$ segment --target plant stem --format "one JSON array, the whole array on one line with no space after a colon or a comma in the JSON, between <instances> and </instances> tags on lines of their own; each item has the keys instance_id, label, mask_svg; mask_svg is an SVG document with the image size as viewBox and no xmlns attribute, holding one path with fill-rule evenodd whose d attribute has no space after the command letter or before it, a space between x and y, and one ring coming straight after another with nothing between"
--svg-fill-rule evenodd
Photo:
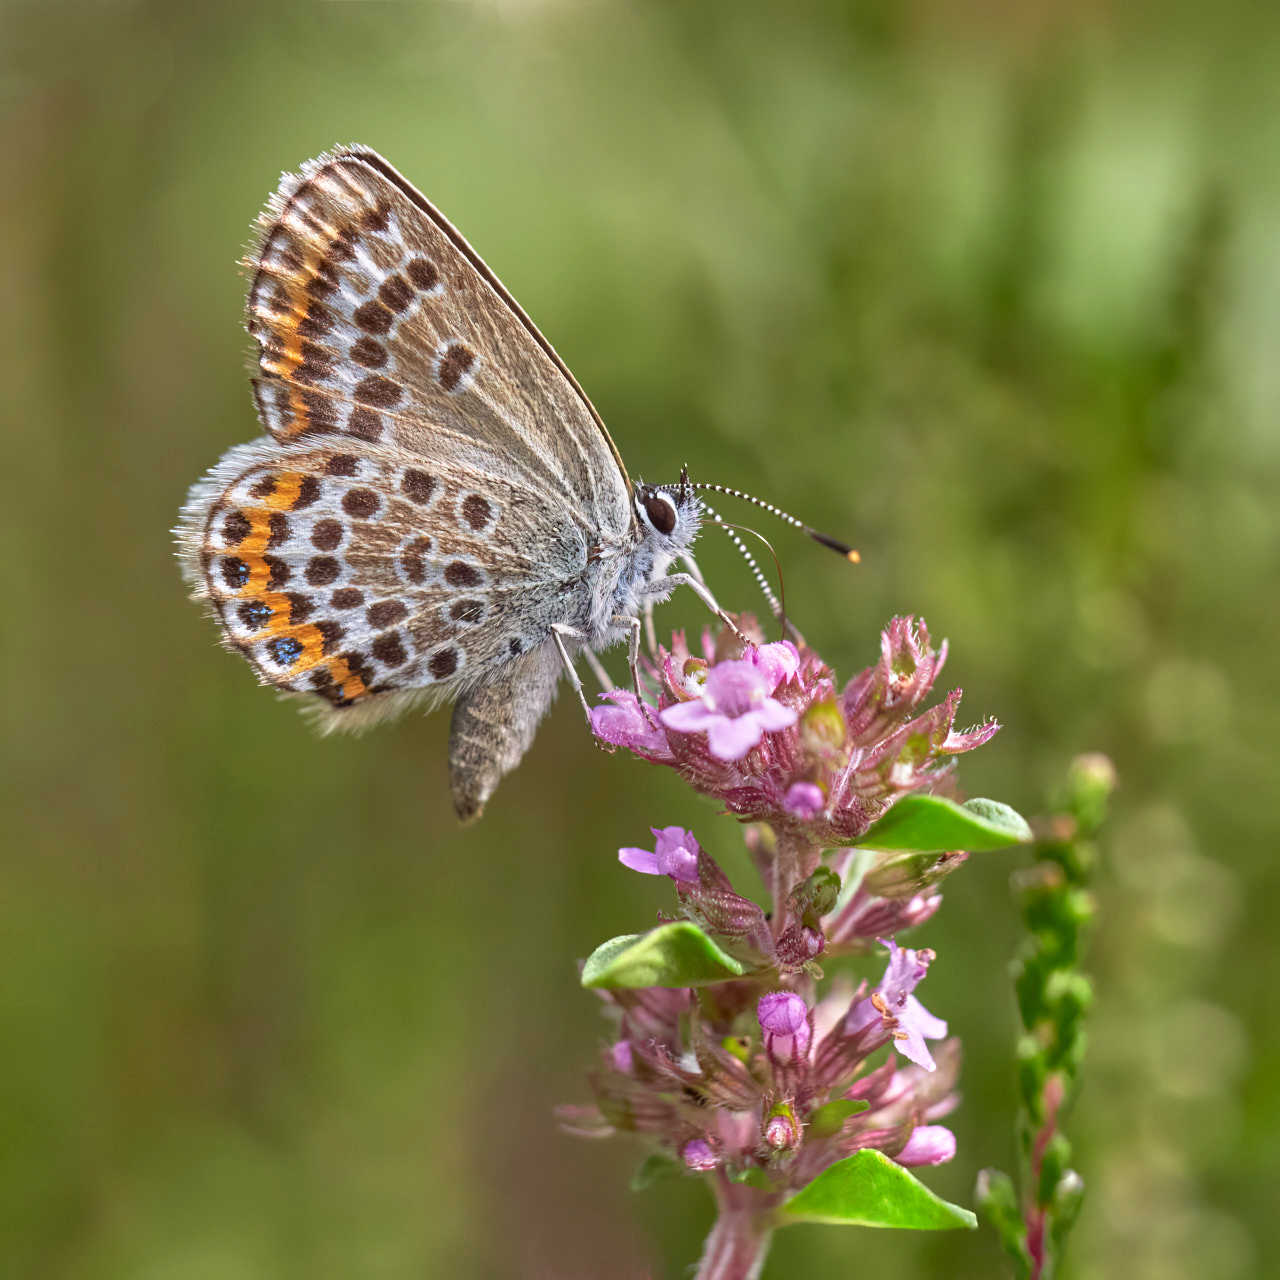
<instances>
[{"instance_id":1,"label":"plant stem","mask_svg":"<svg viewBox=\"0 0 1280 1280\"><path fill-rule=\"evenodd\" d=\"M716 1178L715 1189L719 1215L706 1241L695 1280L758 1280L768 1252L773 1228L770 1223L773 1197L763 1198L755 1189L731 1184L720 1172Z\"/></svg>"},{"instance_id":2,"label":"plant stem","mask_svg":"<svg viewBox=\"0 0 1280 1280\"><path fill-rule=\"evenodd\" d=\"M1035 1139L1031 1159L1029 1202L1024 1212L1027 1229L1027 1247L1032 1259L1032 1280L1042 1280L1046 1263L1045 1245L1046 1215L1045 1208L1038 1203L1038 1198L1044 1154L1056 1131L1058 1112L1063 1099L1063 1086L1061 1078L1055 1075L1047 1079L1042 1096L1046 1120Z\"/></svg>"},{"instance_id":3,"label":"plant stem","mask_svg":"<svg viewBox=\"0 0 1280 1280\"><path fill-rule=\"evenodd\" d=\"M793 888L802 880L813 873L821 859L822 849L807 841L781 835L777 840L769 876L765 879L772 903L770 926L773 936L777 938L791 921L789 896Z\"/></svg>"}]
</instances>

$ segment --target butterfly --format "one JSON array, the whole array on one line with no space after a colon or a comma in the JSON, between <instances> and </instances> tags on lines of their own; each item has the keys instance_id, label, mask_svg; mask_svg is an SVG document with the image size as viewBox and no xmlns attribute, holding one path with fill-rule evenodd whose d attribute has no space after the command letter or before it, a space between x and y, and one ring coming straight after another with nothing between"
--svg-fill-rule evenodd
<instances>
[{"instance_id":1,"label":"butterfly","mask_svg":"<svg viewBox=\"0 0 1280 1280\"><path fill-rule=\"evenodd\" d=\"M231 449L191 490L177 531L180 557L195 597L208 601L226 645L244 655L263 682L315 706L326 728L361 726L415 703L454 703L449 743L449 778L455 810L464 821L478 816L502 777L520 762L565 673L587 709L573 662L627 640L634 681L642 612L686 584L723 620L732 624L696 574L669 571L698 535L703 508L686 476L672 485L633 484L602 420L562 360L466 240L420 192L374 151L354 145L321 155L284 179L259 220L260 237L248 260L247 328L259 347L253 399L267 436Z\"/></svg>"}]
</instances>

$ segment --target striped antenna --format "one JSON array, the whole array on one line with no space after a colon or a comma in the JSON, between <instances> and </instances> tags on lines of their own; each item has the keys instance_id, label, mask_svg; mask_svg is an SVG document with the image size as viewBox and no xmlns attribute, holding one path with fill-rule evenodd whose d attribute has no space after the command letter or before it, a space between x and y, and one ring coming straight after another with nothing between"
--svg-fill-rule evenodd
<instances>
[{"instance_id":1,"label":"striped antenna","mask_svg":"<svg viewBox=\"0 0 1280 1280\"><path fill-rule=\"evenodd\" d=\"M712 522L721 527L748 563L754 578L765 597L774 616L780 620L783 616L783 607L776 596L753 554L743 541L734 527L724 522L716 511L704 499L699 499L700 504Z\"/></svg>"},{"instance_id":2,"label":"striped antenna","mask_svg":"<svg viewBox=\"0 0 1280 1280\"><path fill-rule=\"evenodd\" d=\"M687 482L694 490L708 490L743 500L762 508L804 533L819 543L839 553L852 563L859 563L861 558L859 552L847 544L817 530L771 504L739 490L716 484L693 482Z\"/></svg>"}]
</instances>

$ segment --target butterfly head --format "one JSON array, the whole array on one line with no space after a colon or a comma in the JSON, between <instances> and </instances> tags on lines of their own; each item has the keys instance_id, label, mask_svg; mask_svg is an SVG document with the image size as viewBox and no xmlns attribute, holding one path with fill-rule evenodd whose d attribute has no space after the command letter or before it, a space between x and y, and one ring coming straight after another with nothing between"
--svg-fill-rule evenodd
<instances>
[{"instance_id":1,"label":"butterfly head","mask_svg":"<svg viewBox=\"0 0 1280 1280\"><path fill-rule=\"evenodd\" d=\"M701 516L701 504L689 483L686 469L682 472L680 481L672 485L637 484L634 493L634 503L637 520L644 540L652 539L661 548L675 554L688 547L697 535Z\"/></svg>"}]
</instances>

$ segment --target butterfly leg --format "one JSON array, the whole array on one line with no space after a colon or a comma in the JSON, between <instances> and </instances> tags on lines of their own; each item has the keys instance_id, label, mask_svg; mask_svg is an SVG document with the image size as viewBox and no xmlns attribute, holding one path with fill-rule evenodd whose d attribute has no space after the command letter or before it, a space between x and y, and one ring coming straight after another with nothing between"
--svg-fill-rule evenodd
<instances>
[{"instance_id":1,"label":"butterfly leg","mask_svg":"<svg viewBox=\"0 0 1280 1280\"><path fill-rule=\"evenodd\" d=\"M638 665L640 652L641 634L641 619L624 614L614 615L611 620L614 625L627 627L629 631L628 650L628 660L632 681L632 688L639 706L644 709L652 722L652 716L642 694ZM656 658L656 644L654 650Z\"/></svg>"},{"instance_id":2,"label":"butterfly leg","mask_svg":"<svg viewBox=\"0 0 1280 1280\"><path fill-rule=\"evenodd\" d=\"M565 643L565 638L576 640L585 640L584 634L565 624L552 624L551 634L561 658L567 676L572 687L578 698L589 727L591 726L590 709L585 697L583 687Z\"/></svg>"}]
</instances>

